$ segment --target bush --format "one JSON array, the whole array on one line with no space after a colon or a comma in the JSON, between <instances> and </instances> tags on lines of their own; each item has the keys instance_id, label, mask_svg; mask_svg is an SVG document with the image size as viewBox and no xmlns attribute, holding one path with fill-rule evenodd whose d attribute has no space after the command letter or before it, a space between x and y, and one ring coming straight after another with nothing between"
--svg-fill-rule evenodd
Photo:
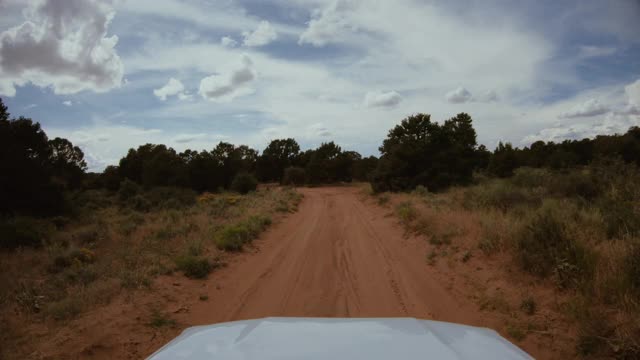
<instances>
[{"instance_id":1,"label":"bush","mask_svg":"<svg viewBox=\"0 0 640 360\"><path fill-rule=\"evenodd\" d=\"M0 249L14 249L20 247L37 247L42 245L48 239L53 230L52 225L43 220L39 220L27 217L17 217L13 218L5 219L0 220Z\"/></svg>"},{"instance_id":2,"label":"bush","mask_svg":"<svg viewBox=\"0 0 640 360\"><path fill-rule=\"evenodd\" d=\"M630 250L626 255L623 265L627 283L629 288L634 295L640 298L640 243L636 241L632 246Z\"/></svg>"},{"instance_id":3,"label":"bush","mask_svg":"<svg viewBox=\"0 0 640 360\"><path fill-rule=\"evenodd\" d=\"M517 206L524 205L537 205L541 202L539 194L534 194L524 189L515 186L505 181L498 181L500 180L474 186L468 189L464 193L463 202L466 208L495 208L504 212Z\"/></svg>"},{"instance_id":4,"label":"bush","mask_svg":"<svg viewBox=\"0 0 640 360\"><path fill-rule=\"evenodd\" d=\"M516 243L520 264L524 270L533 274L544 277L554 274L560 286L565 287L577 285L580 281L591 277L593 273L594 257L591 251L567 232L566 217L562 212L561 206L555 203L551 203L543 207L534 215L526 226L517 234Z\"/></svg>"},{"instance_id":5,"label":"bush","mask_svg":"<svg viewBox=\"0 0 640 360\"><path fill-rule=\"evenodd\" d=\"M406 201L401 203L397 206L396 211L399 217L403 224L408 225L416 219L418 215L418 213L416 209L411 202Z\"/></svg>"},{"instance_id":6,"label":"bush","mask_svg":"<svg viewBox=\"0 0 640 360\"><path fill-rule=\"evenodd\" d=\"M82 310L82 304L79 298L73 297L69 297L56 302L50 303L46 309L47 313L51 316L56 320L66 320L74 317L78 315Z\"/></svg>"},{"instance_id":7,"label":"bush","mask_svg":"<svg viewBox=\"0 0 640 360\"><path fill-rule=\"evenodd\" d=\"M128 206L137 211L144 212L151 210L152 206L152 204L142 195L138 194L128 199L127 204Z\"/></svg>"},{"instance_id":8,"label":"bush","mask_svg":"<svg viewBox=\"0 0 640 360\"><path fill-rule=\"evenodd\" d=\"M540 168L521 167L515 170L513 177L510 179L513 184L520 187L532 188L539 187L548 187L551 177L550 171L546 169Z\"/></svg>"},{"instance_id":9,"label":"bush","mask_svg":"<svg viewBox=\"0 0 640 360\"><path fill-rule=\"evenodd\" d=\"M597 204L601 211L606 229L606 233L609 238L621 238L625 236L634 236L640 234L640 216L635 210L633 201L605 197L600 199Z\"/></svg>"},{"instance_id":10,"label":"bush","mask_svg":"<svg viewBox=\"0 0 640 360\"><path fill-rule=\"evenodd\" d=\"M246 194L253 191L257 189L258 182L256 178L252 175L248 173L238 173L234 178L231 184L231 189L241 194Z\"/></svg>"},{"instance_id":11,"label":"bush","mask_svg":"<svg viewBox=\"0 0 640 360\"><path fill-rule=\"evenodd\" d=\"M141 190L140 186L136 183L128 179L124 179L120 184L118 192L118 197L120 201L124 202L133 197L140 194Z\"/></svg>"},{"instance_id":12,"label":"bush","mask_svg":"<svg viewBox=\"0 0 640 360\"><path fill-rule=\"evenodd\" d=\"M245 221L234 225L229 225L222 229L216 239L216 245L221 249L229 251L240 251L245 243L250 242L272 223L270 217L258 216L253 216Z\"/></svg>"},{"instance_id":13,"label":"bush","mask_svg":"<svg viewBox=\"0 0 640 360\"><path fill-rule=\"evenodd\" d=\"M601 192L601 190L598 184L590 174L580 171L573 171L565 174L557 174L556 176L552 177L549 183L549 189L552 194L571 198L576 197L581 197L587 200L595 199Z\"/></svg>"},{"instance_id":14,"label":"bush","mask_svg":"<svg viewBox=\"0 0 640 360\"><path fill-rule=\"evenodd\" d=\"M284 170L284 174L282 180L282 185L288 185L299 186L305 184L306 173L304 168L298 167L289 167Z\"/></svg>"},{"instance_id":15,"label":"bush","mask_svg":"<svg viewBox=\"0 0 640 360\"><path fill-rule=\"evenodd\" d=\"M145 194L146 197L152 207L158 207L166 209L176 209L189 207L195 204L197 195L193 190L184 188L170 187L154 187Z\"/></svg>"},{"instance_id":16,"label":"bush","mask_svg":"<svg viewBox=\"0 0 640 360\"><path fill-rule=\"evenodd\" d=\"M213 267L209 260L203 257L195 256L189 254L176 259L176 265L178 269L184 273L184 275L190 278L201 279L206 278L208 274L212 271Z\"/></svg>"}]
</instances>

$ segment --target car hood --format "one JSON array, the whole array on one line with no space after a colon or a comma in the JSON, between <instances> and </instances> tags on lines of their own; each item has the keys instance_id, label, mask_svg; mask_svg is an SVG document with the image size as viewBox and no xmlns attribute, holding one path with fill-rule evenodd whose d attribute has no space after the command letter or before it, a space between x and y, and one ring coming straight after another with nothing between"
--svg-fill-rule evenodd
<instances>
[{"instance_id":1,"label":"car hood","mask_svg":"<svg viewBox=\"0 0 640 360\"><path fill-rule=\"evenodd\" d=\"M266 318L254 320L239 321L187 328L182 334L149 357L154 360L174 359L257 359L261 360L308 359L480 359L532 359L530 356L492 330L443 322L405 318Z\"/></svg>"},{"instance_id":2,"label":"car hood","mask_svg":"<svg viewBox=\"0 0 640 360\"><path fill-rule=\"evenodd\" d=\"M253 359L265 360L272 359L477 359L532 359L529 355L490 329L441 322L408 318L265 318L256 320L237 321L206 326L189 327L179 336L148 358L153 360L168 359Z\"/></svg>"}]
</instances>

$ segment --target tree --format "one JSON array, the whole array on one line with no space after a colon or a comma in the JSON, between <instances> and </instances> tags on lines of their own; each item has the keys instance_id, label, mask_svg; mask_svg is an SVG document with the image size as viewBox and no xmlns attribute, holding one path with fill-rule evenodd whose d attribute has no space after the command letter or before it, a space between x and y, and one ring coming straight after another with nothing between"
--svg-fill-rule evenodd
<instances>
[{"instance_id":1,"label":"tree","mask_svg":"<svg viewBox=\"0 0 640 360\"><path fill-rule=\"evenodd\" d=\"M420 185L424 186L433 191L439 190L455 184L464 184L470 181L475 162L476 148L476 136L471 117L464 112L446 121L442 125L432 122L429 114L419 114L410 116L389 131L388 135L379 149L382 155L377 167L372 176L372 186L375 191L390 191L408 190Z\"/></svg>"},{"instance_id":2,"label":"tree","mask_svg":"<svg viewBox=\"0 0 640 360\"><path fill-rule=\"evenodd\" d=\"M130 149L127 155L120 160L119 167L121 175L147 188L158 186L184 186L188 184L187 173L182 159L172 148L168 148L164 145L148 144L140 146L136 149Z\"/></svg>"},{"instance_id":3,"label":"tree","mask_svg":"<svg viewBox=\"0 0 640 360\"><path fill-rule=\"evenodd\" d=\"M8 121L10 117L10 114L7 107L3 102L1 97L0 99L0 121Z\"/></svg>"},{"instance_id":4,"label":"tree","mask_svg":"<svg viewBox=\"0 0 640 360\"><path fill-rule=\"evenodd\" d=\"M262 153L257 162L257 172L259 179L266 182L275 181L281 182L284 173L284 169L293 165L299 156L300 148L297 142L291 138L283 139L272 140Z\"/></svg>"},{"instance_id":5,"label":"tree","mask_svg":"<svg viewBox=\"0 0 640 360\"><path fill-rule=\"evenodd\" d=\"M87 164L84 160L84 154L80 148L74 145L68 140L58 137L48 142L51 149L51 159L50 159L54 177L61 181L65 187L76 188L80 185L85 172L87 168Z\"/></svg>"},{"instance_id":6,"label":"tree","mask_svg":"<svg viewBox=\"0 0 640 360\"><path fill-rule=\"evenodd\" d=\"M509 177L513 175L514 171L518 166L516 152L510 143L504 144L500 141L490 160L488 168L489 173L498 177Z\"/></svg>"},{"instance_id":7,"label":"tree","mask_svg":"<svg viewBox=\"0 0 640 360\"><path fill-rule=\"evenodd\" d=\"M64 205L62 189L52 181L52 172L53 166L51 162L52 152L47 136L38 123L26 118L10 120L5 119L7 113L5 108L0 111L0 161L0 213L22 213L40 215L47 215L62 212Z\"/></svg>"},{"instance_id":8,"label":"tree","mask_svg":"<svg viewBox=\"0 0 640 360\"><path fill-rule=\"evenodd\" d=\"M304 168L298 167L289 167L285 169L283 178L281 183L284 185L290 185L297 186L305 184L306 174Z\"/></svg>"},{"instance_id":9,"label":"tree","mask_svg":"<svg viewBox=\"0 0 640 360\"><path fill-rule=\"evenodd\" d=\"M241 194L246 194L253 191L257 189L258 182L256 178L252 175L246 172L242 172L235 175L231 185L231 189Z\"/></svg>"}]
</instances>

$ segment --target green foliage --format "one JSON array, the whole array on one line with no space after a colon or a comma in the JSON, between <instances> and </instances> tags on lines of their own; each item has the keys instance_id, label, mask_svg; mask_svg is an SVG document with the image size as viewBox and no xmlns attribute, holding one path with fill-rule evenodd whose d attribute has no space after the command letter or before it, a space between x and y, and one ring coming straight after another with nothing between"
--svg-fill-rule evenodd
<instances>
[{"instance_id":1,"label":"green foliage","mask_svg":"<svg viewBox=\"0 0 640 360\"><path fill-rule=\"evenodd\" d=\"M248 173L240 173L235 176L231 185L231 189L241 194L246 194L253 191L257 189L258 182L256 178L252 175Z\"/></svg>"},{"instance_id":2,"label":"green foliage","mask_svg":"<svg viewBox=\"0 0 640 360\"><path fill-rule=\"evenodd\" d=\"M560 286L565 287L572 287L578 285L581 281L592 278L595 263L594 254L584 245L569 234L567 228L568 209L557 203L548 203L535 213L526 225L518 234L516 238L516 243L520 264L524 270L536 275L544 277L554 275Z\"/></svg>"},{"instance_id":3,"label":"green foliage","mask_svg":"<svg viewBox=\"0 0 640 360\"><path fill-rule=\"evenodd\" d=\"M155 208L170 209L179 209L189 207L195 204L197 194L193 190L184 188L172 187L154 187L145 193L145 197L149 202L151 207Z\"/></svg>"},{"instance_id":4,"label":"green foliage","mask_svg":"<svg viewBox=\"0 0 640 360\"><path fill-rule=\"evenodd\" d=\"M374 192L411 190L418 185L422 185L433 191L441 190L452 185L469 183L472 178L472 173L476 165L476 134L469 114L461 113L441 124L431 122L431 115L421 114L413 115L403 120L400 124L390 130L380 149L382 155L376 169L371 178L371 184Z\"/></svg>"},{"instance_id":5,"label":"green foliage","mask_svg":"<svg viewBox=\"0 0 640 360\"><path fill-rule=\"evenodd\" d=\"M512 176L518 165L516 152L510 143L503 144L501 141L490 159L487 170L492 175L503 178Z\"/></svg>"},{"instance_id":6,"label":"green foliage","mask_svg":"<svg viewBox=\"0 0 640 360\"><path fill-rule=\"evenodd\" d=\"M184 275L190 278L201 279L206 278L213 269L213 265L211 263L207 258L193 255L187 254L176 259L176 265L178 269L184 273Z\"/></svg>"},{"instance_id":7,"label":"green foliage","mask_svg":"<svg viewBox=\"0 0 640 360\"><path fill-rule=\"evenodd\" d=\"M466 208L493 208L498 209L504 212L518 206L537 206L540 202L540 195L529 190L517 187L508 182L502 181L490 181L490 182L470 187L465 191L463 201Z\"/></svg>"},{"instance_id":8,"label":"green foliage","mask_svg":"<svg viewBox=\"0 0 640 360\"><path fill-rule=\"evenodd\" d=\"M402 222L406 227L412 222L417 219L418 214L417 210L411 202L407 201L399 204L396 208L396 212L398 216Z\"/></svg>"},{"instance_id":9,"label":"green foliage","mask_svg":"<svg viewBox=\"0 0 640 360\"><path fill-rule=\"evenodd\" d=\"M632 242L630 250L626 255L624 261L622 265L624 270L625 281L628 287L633 294L640 299L640 242L637 241L633 243Z\"/></svg>"},{"instance_id":10,"label":"green foliage","mask_svg":"<svg viewBox=\"0 0 640 360\"><path fill-rule=\"evenodd\" d=\"M285 185L299 186L305 184L306 174L304 168L298 167L287 167L284 171L284 175L282 179L282 184Z\"/></svg>"},{"instance_id":11,"label":"green foliage","mask_svg":"<svg viewBox=\"0 0 640 360\"><path fill-rule=\"evenodd\" d=\"M176 326L176 321L167 314L161 312L157 309L152 309L150 320L147 325L154 328L171 327Z\"/></svg>"},{"instance_id":12,"label":"green foliage","mask_svg":"<svg viewBox=\"0 0 640 360\"><path fill-rule=\"evenodd\" d=\"M297 142L291 138L286 139L280 139L272 140L269 145L265 148L257 162L257 175L261 181L270 182L281 182L285 184L283 176L285 173L285 169L293 166L298 157L300 152L300 148Z\"/></svg>"},{"instance_id":13,"label":"green foliage","mask_svg":"<svg viewBox=\"0 0 640 360\"><path fill-rule=\"evenodd\" d=\"M15 218L0 219L0 249L14 249L20 247L40 247L45 241L49 239L54 227L47 221L26 217L13 217Z\"/></svg>"},{"instance_id":14,"label":"green foliage","mask_svg":"<svg viewBox=\"0 0 640 360\"><path fill-rule=\"evenodd\" d=\"M268 217L262 216L253 216L244 221L236 224L225 226L218 235L215 240L218 248L229 251L238 251L242 250L243 245L250 242L269 226L272 220Z\"/></svg>"},{"instance_id":15,"label":"green foliage","mask_svg":"<svg viewBox=\"0 0 640 360\"><path fill-rule=\"evenodd\" d=\"M133 197L140 194L141 190L140 186L136 183L129 179L125 179L120 183L118 193L118 197L121 202L127 202Z\"/></svg>"}]
</instances>

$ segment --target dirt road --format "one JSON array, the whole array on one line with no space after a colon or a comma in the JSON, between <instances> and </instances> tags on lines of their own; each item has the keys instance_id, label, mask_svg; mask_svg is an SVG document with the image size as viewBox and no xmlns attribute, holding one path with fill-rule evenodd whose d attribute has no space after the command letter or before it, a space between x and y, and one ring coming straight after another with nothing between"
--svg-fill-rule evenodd
<instances>
[{"instance_id":1,"label":"dirt road","mask_svg":"<svg viewBox=\"0 0 640 360\"><path fill-rule=\"evenodd\" d=\"M400 317L405 316L475 324L479 323L476 306L459 300L429 274L430 268L427 264L424 242L406 239L396 220L388 215L388 210L363 204L361 195L356 188L315 188L299 190L306 196L298 212L292 215L264 235L257 244L259 251L248 256L243 256L215 276L218 280L218 291L211 292L211 298L216 304L214 308L202 306L192 309L193 319L203 323L208 323L271 316L361 317Z\"/></svg>"}]
</instances>

